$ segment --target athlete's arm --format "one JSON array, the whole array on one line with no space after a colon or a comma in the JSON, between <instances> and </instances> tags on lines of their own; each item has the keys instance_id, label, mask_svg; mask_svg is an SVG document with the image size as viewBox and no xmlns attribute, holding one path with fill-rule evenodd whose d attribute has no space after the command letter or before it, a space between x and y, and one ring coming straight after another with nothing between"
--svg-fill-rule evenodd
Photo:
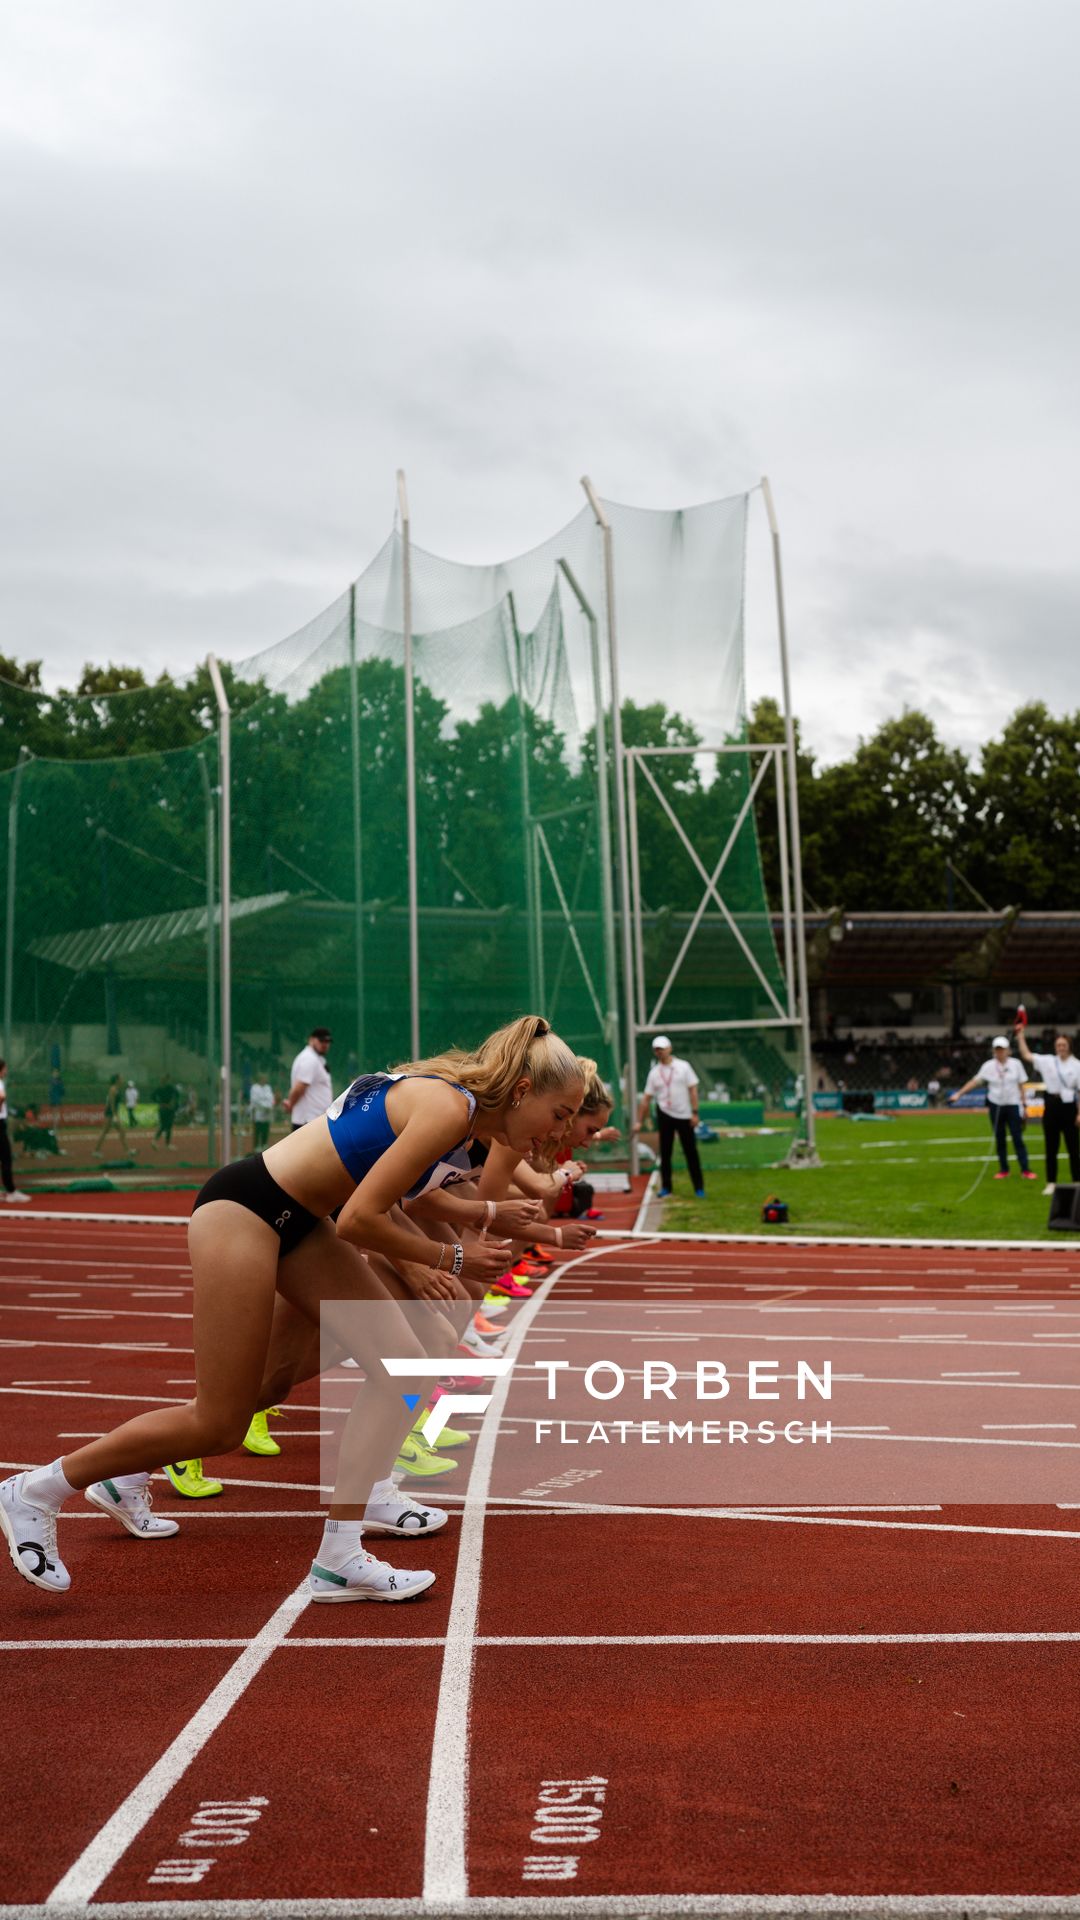
<instances>
[{"instance_id":1,"label":"athlete's arm","mask_svg":"<svg viewBox=\"0 0 1080 1920\"><path fill-rule=\"evenodd\" d=\"M339 1236L356 1245L378 1252L395 1261L422 1261L434 1268L441 1261L449 1276L449 1250L445 1242L435 1242L394 1224L389 1211L433 1163L444 1156L461 1139L470 1118L466 1097L444 1082L425 1081L421 1090L417 1085L400 1087L401 1099L394 1100L401 1123L396 1139L378 1159L341 1210L336 1228ZM470 1251L469 1265L479 1278L503 1272L509 1247L493 1241Z\"/></svg>"},{"instance_id":2,"label":"athlete's arm","mask_svg":"<svg viewBox=\"0 0 1080 1920\"><path fill-rule=\"evenodd\" d=\"M483 1199L500 1200L506 1196L513 1182L527 1198L546 1199L552 1190L552 1183L548 1177L537 1173L519 1155L515 1149L493 1142L479 1179L478 1192Z\"/></svg>"}]
</instances>

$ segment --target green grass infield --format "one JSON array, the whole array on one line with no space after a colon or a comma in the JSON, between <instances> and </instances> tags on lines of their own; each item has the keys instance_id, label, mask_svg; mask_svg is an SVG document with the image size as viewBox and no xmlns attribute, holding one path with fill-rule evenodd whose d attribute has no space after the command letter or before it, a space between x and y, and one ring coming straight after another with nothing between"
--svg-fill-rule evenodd
<instances>
[{"instance_id":1,"label":"green grass infield","mask_svg":"<svg viewBox=\"0 0 1080 1920\"><path fill-rule=\"evenodd\" d=\"M1028 1121L1024 1141L1037 1180L1021 1180L1009 1141L1010 1178L994 1180L997 1163L986 1113L940 1111L865 1119L818 1115L817 1142L823 1165L816 1169L791 1170L771 1164L783 1158L791 1133L781 1124L771 1133L732 1131L700 1147L707 1197L695 1199L677 1145L672 1197L663 1204L663 1229L668 1232L765 1233L779 1237L804 1235L1025 1240L1044 1238L1050 1243L1080 1245L1080 1236L1046 1231L1051 1199L1043 1195L1046 1171L1040 1122ZM788 1202L788 1225L768 1226L761 1219L762 1205L773 1194ZM1058 1180L1069 1180L1068 1157L1061 1154Z\"/></svg>"}]
</instances>

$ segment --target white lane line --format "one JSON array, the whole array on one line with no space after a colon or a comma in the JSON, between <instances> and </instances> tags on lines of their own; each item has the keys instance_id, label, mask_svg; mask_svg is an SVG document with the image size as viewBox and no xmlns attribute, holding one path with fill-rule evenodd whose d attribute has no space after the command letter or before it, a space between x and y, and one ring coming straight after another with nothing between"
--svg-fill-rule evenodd
<instances>
[{"instance_id":1,"label":"white lane line","mask_svg":"<svg viewBox=\"0 0 1080 1920\"><path fill-rule=\"evenodd\" d=\"M1080 1629L1042 1632L1004 1631L877 1633L749 1633L666 1635L603 1635L559 1636L539 1635L477 1636L477 1645L484 1647L632 1646L701 1645L822 1646L972 1644L994 1643L1015 1644L1047 1642L1080 1644Z\"/></svg>"},{"instance_id":2,"label":"white lane line","mask_svg":"<svg viewBox=\"0 0 1080 1920\"><path fill-rule=\"evenodd\" d=\"M124 1342L70 1342L59 1340L43 1340L29 1336L22 1338L0 1338L0 1349L71 1350L82 1353L90 1353L102 1351L148 1351L190 1357L194 1349L168 1347L165 1343L149 1342L140 1343Z\"/></svg>"},{"instance_id":3,"label":"white lane line","mask_svg":"<svg viewBox=\"0 0 1080 1920\"><path fill-rule=\"evenodd\" d=\"M32 1652L41 1654L57 1651L153 1651L216 1649L245 1649L255 1644L251 1638L235 1637L231 1638L59 1640L0 1640L0 1652ZM283 1640L273 1651L313 1648L331 1648L339 1646L354 1650L361 1646L385 1650L409 1646L433 1647L445 1645L443 1636L392 1637L375 1637L300 1636Z\"/></svg>"},{"instance_id":4,"label":"white lane line","mask_svg":"<svg viewBox=\"0 0 1080 1920\"><path fill-rule=\"evenodd\" d=\"M942 1379L975 1379L982 1380L1012 1378L1020 1379L1020 1370L1011 1370L968 1369L964 1370L943 1370Z\"/></svg>"},{"instance_id":5,"label":"white lane line","mask_svg":"<svg viewBox=\"0 0 1080 1920\"><path fill-rule=\"evenodd\" d=\"M40 1256L34 1253L36 1265L78 1267L83 1275L87 1275L88 1263L84 1254L82 1258L54 1256ZM185 1261L140 1261L140 1272L150 1268L178 1273L190 1272L190 1265ZM12 1255L0 1253L0 1261L15 1265L25 1260L25 1254ZM119 1284L102 1280L100 1284Z\"/></svg>"},{"instance_id":6,"label":"white lane line","mask_svg":"<svg viewBox=\"0 0 1080 1920\"><path fill-rule=\"evenodd\" d=\"M797 1513L791 1510L756 1508L708 1508L641 1506L565 1502L560 1505L549 1496L544 1502L521 1499L504 1501L506 1505L529 1508L543 1506L562 1517L591 1517L598 1515L661 1517L672 1515L684 1519L719 1519L734 1522L856 1528L867 1530L909 1531L1062 1540L1080 1540L1080 1532L1061 1528L997 1526L979 1523L927 1522L922 1521L866 1519L856 1516Z\"/></svg>"},{"instance_id":7,"label":"white lane line","mask_svg":"<svg viewBox=\"0 0 1080 1920\"><path fill-rule=\"evenodd\" d=\"M983 1431L1045 1431L1076 1430L1076 1423L983 1423Z\"/></svg>"},{"instance_id":8,"label":"white lane line","mask_svg":"<svg viewBox=\"0 0 1080 1920\"><path fill-rule=\"evenodd\" d=\"M31 1291L27 1296L29 1300L60 1300L83 1297L81 1290L69 1290L51 1289L47 1291ZM0 1310L8 1311L28 1310L17 1306L1 1306Z\"/></svg>"},{"instance_id":9,"label":"white lane line","mask_svg":"<svg viewBox=\"0 0 1080 1920\"><path fill-rule=\"evenodd\" d=\"M691 1646L840 1646L1080 1643L1080 1630L1012 1631L970 1631L928 1632L746 1633L549 1635L477 1635L474 1644L482 1648L634 1647ZM0 1653L21 1653L219 1649L246 1648L253 1642L240 1638L194 1638L190 1639L74 1640L0 1640ZM372 1637L299 1635L288 1637L275 1652L317 1649L391 1649L446 1646L445 1636Z\"/></svg>"},{"instance_id":10,"label":"white lane line","mask_svg":"<svg viewBox=\"0 0 1080 1920\"><path fill-rule=\"evenodd\" d=\"M192 1316L190 1310L152 1309L136 1309L115 1304L112 1309L88 1307L80 1309L59 1309L56 1314L58 1319L75 1318L165 1318L190 1322ZM19 1303L0 1302L0 1313L28 1313L47 1314L50 1308ZM83 1297L81 1293L56 1293L28 1297L32 1299L47 1299L60 1300Z\"/></svg>"},{"instance_id":11,"label":"white lane line","mask_svg":"<svg viewBox=\"0 0 1080 1920\"><path fill-rule=\"evenodd\" d=\"M110 1817L48 1895L44 1903L46 1909L70 1903L88 1903L249 1686L267 1660L285 1638L309 1600L307 1577L284 1601L224 1675L170 1746Z\"/></svg>"},{"instance_id":12,"label":"white lane line","mask_svg":"<svg viewBox=\"0 0 1080 1920\"><path fill-rule=\"evenodd\" d=\"M432 1743L425 1831L423 1894L424 1902L441 1901L455 1907L468 1897L468 1877L466 1843L469 1785L471 1699L485 1519L500 1417L505 1408L511 1377L509 1373L496 1380L491 1397L491 1413L481 1425L471 1466L464 1508ZM530 1325L561 1276L610 1252L600 1247L579 1256L547 1275L513 1323L506 1353L516 1359Z\"/></svg>"},{"instance_id":13,"label":"white lane line","mask_svg":"<svg viewBox=\"0 0 1080 1920\"><path fill-rule=\"evenodd\" d=\"M699 1920L970 1920L1071 1920L1080 1913L1080 1895L943 1895L732 1894L570 1895L564 1894L481 1896L467 1900L460 1911L479 1920L570 1920L574 1915L596 1916L596 1920L681 1920L690 1915ZM285 1920L344 1920L362 1910L364 1920L432 1920L446 1911L410 1897L364 1898L362 1906L342 1898L287 1899L128 1901L95 1905L94 1912L102 1920ZM40 1920L41 1906L1 1905L0 1920Z\"/></svg>"},{"instance_id":14,"label":"white lane line","mask_svg":"<svg viewBox=\"0 0 1080 1920\"><path fill-rule=\"evenodd\" d=\"M51 1380L41 1377L35 1377L31 1379L18 1380L10 1384L16 1387L24 1387L31 1388L36 1387L90 1385L89 1379L68 1378Z\"/></svg>"},{"instance_id":15,"label":"white lane line","mask_svg":"<svg viewBox=\"0 0 1080 1920\"><path fill-rule=\"evenodd\" d=\"M66 1283L58 1278L54 1284L47 1276L33 1274L29 1275L0 1275L0 1287L16 1287L29 1280L40 1281L49 1288L49 1293L39 1296L59 1298ZM139 1290L130 1282L96 1280L86 1282L81 1291L122 1291L134 1297L139 1297ZM192 1287L153 1288L141 1290L154 1296L181 1298L192 1291Z\"/></svg>"}]
</instances>

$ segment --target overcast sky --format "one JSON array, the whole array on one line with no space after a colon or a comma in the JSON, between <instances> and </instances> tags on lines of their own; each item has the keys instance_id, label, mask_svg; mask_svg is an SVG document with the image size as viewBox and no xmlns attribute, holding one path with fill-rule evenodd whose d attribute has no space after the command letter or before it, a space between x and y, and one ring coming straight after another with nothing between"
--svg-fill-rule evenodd
<instances>
[{"instance_id":1,"label":"overcast sky","mask_svg":"<svg viewBox=\"0 0 1080 1920\"><path fill-rule=\"evenodd\" d=\"M4 380L0 652L44 659L54 684L93 658L182 671L211 648L234 658L285 635L332 599L382 543L393 518L395 468L408 469L415 539L454 558L493 560L539 542L578 510L583 470L611 499L673 507L772 480L784 533L795 700L811 744L832 759L906 702L927 708L950 740L977 747L1023 698L1080 707L1080 563L1077 556L1078 244L1076 107L1080 6L1066 0L430 0L9 0L0 19L0 379ZM771 628L761 590L762 524L756 515L748 663L751 694L774 689Z\"/></svg>"}]
</instances>

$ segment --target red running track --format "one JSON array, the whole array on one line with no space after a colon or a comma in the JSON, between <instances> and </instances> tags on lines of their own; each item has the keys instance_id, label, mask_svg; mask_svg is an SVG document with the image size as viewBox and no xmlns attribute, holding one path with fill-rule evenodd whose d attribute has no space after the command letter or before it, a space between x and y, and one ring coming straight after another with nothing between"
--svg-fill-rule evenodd
<instances>
[{"instance_id":1,"label":"red running track","mask_svg":"<svg viewBox=\"0 0 1080 1920\"><path fill-rule=\"evenodd\" d=\"M227 1901L351 1901L360 1913L392 1900L418 1912L424 1891L457 1912L477 1900L522 1913L627 1900L629 1911L739 1911L737 1897L844 1895L911 1913L1025 1895L1033 1910L1080 1911L1080 1724L1075 1706L1080 1655L1080 1510L987 1508L876 1516L706 1517L477 1507L433 1539L378 1551L432 1565L440 1577L429 1593L403 1607L281 1608L303 1578L320 1532L317 1395L300 1390L280 1428L281 1457L214 1462L230 1484L220 1502L184 1504L163 1487L156 1498L183 1522L176 1540L137 1543L88 1510L61 1520L62 1545L76 1584L62 1601L6 1578L0 1649L20 1727L48 1733L5 1743L9 1818L0 1837L2 1882L8 1902L173 1903L198 1914ZM0 1241L0 1450L9 1465L48 1458L142 1406L190 1391L189 1276L179 1227L39 1220L19 1214ZM844 1295L903 1285L950 1301L1007 1286L1039 1303L1069 1296L1080 1281L1075 1253L1034 1254L613 1243L557 1280L559 1299L633 1298L664 1281L691 1299L731 1299L765 1284Z\"/></svg>"}]
</instances>

